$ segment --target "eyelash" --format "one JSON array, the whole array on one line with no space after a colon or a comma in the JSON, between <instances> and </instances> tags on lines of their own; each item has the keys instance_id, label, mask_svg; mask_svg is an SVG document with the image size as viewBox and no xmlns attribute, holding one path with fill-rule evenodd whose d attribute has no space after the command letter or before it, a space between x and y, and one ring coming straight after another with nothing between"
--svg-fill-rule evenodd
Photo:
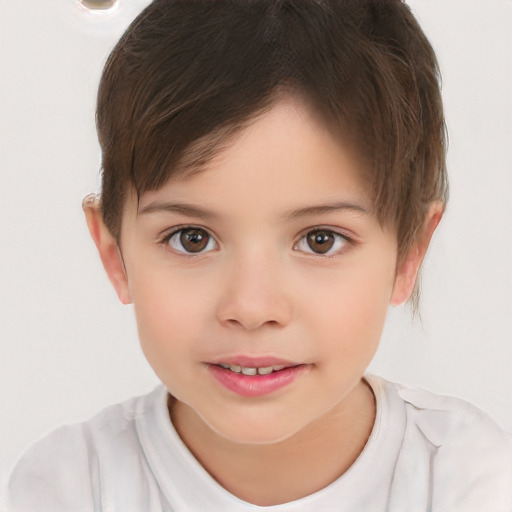
<instances>
[{"instance_id":1,"label":"eyelash","mask_svg":"<svg viewBox=\"0 0 512 512\"><path fill-rule=\"evenodd\" d=\"M163 246L169 246L172 239L177 235L188 230L195 230L200 231L206 234L208 238L207 247L212 240L218 245L214 238L207 230L203 228L198 226L188 225L179 226L174 229L169 233L163 236L160 242ZM204 251L198 252L197 253L184 251L178 251L172 248L169 249L177 253L181 256L188 257L194 257L199 256L204 254Z\"/></svg>"},{"instance_id":2,"label":"eyelash","mask_svg":"<svg viewBox=\"0 0 512 512\"><path fill-rule=\"evenodd\" d=\"M307 244L306 237L313 233L325 233L335 237L334 244L341 242L343 244L354 245L355 241L347 235L338 232L330 228L319 226L311 228L301 234L299 238L293 245L293 249L297 250L298 245L303 241ZM160 242L161 245L169 247L171 241L175 236L188 230L196 230L206 234L208 238L206 249L212 240L218 248L218 244L213 236L204 228L192 225L179 226L163 236ZM333 254L327 253L323 253L301 250L307 254L331 259L345 252L347 248L343 246ZM170 250L177 253L181 256L188 257L192 257L200 256L212 250L195 252L179 251L171 247ZM332 250L329 247L328 251Z\"/></svg>"},{"instance_id":3,"label":"eyelash","mask_svg":"<svg viewBox=\"0 0 512 512\"><path fill-rule=\"evenodd\" d=\"M342 246L332 253L322 253L306 250L302 250L304 253L325 258L331 259L344 253L350 245L354 245L354 240L344 234L338 232L326 227L315 227L309 229L301 235L297 242L294 243L293 247L296 251L300 243L304 242L309 249L307 238L310 235L316 233L324 233L334 237L335 239L334 244L342 243ZM331 251L332 247L327 250Z\"/></svg>"}]
</instances>

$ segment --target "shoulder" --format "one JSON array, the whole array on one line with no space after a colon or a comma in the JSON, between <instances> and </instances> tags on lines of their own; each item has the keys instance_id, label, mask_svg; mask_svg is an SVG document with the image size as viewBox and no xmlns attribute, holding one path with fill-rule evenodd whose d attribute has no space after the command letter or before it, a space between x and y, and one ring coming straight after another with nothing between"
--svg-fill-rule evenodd
<instances>
[{"instance_id":1,"label":"shoulder","mask_svg":"<svg viewBox=\"0 0 512 512\"><path fill-rule=\"evenodd\" d=\"M140 465L138 443L135 422L137 415L142 414L156 392L145 396L133 398L122 403L108 407L87 421L60 427L46 435L31 445L17 462L10 476L5 492L7 504L7 510L15 512L24 510L58 512L72 510L87 512L97 510L101 482L109 473L113 473L121 467L129 467L132 472L134 466Z\"/></svg>"},{"instance_id":2,"label":"shoulder","mask_svg":"<svg viewBox=\"0 0 512 512\"><path fill-rule=\"evenodd\" d=\"M5 493L7 510L16 512L26 510L40 511L51 508L58 512L69 510L79 502L83 511L94 511L90 487L91 479L88 473L88 453L87 444L84 438L82 425L72 425L56 429L31 445L16 464L10 476ZM78 486L77 481L82 481L82 485Z\"/></svg>"},{"instance_id":3,"label":"shoulder","mask_svg":"<svg viewBox=\"0 0 512 512\"><path fill-rule=\"evenodd\" d=\"M439 501L437 510L466 511L486 510L500 512L512 509L512 436L505 431L485 412L466 401L454 397L442 396L417 388L395 384L387 383L387 393L395 396L402 404L402 410L405 415L405 427L403 443L403 458L411 461L407 464L410 470L421 469L413 467L421 460L428 468L435 500Z\"/></svg>"},{"instance_id":4,"label":"shoulder","mask_svg":"<svg viewBox=\"0 0 512 512\"><path fill-rule=\"evenodd\" d=\"M506 432L485 412L467 401L453 397L440 395L418 388L396 384L389 384L393 390L404 404L408 424L420 430L431 443L439 448L471 441L471 446L476 448L483 447L488 449L493 446L500 447L510 447L510 435Z\"/></svg>"}]
</instances>

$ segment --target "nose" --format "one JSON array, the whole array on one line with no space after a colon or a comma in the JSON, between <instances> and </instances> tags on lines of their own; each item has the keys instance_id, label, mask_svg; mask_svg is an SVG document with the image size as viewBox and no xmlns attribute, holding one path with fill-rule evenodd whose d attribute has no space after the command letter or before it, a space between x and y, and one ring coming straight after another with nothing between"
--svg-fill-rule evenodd
<instances>
[{"instance_id":1,"label":"nose","mask_svg":"<svg viewBox=\"0 0 512 512\"><path fill-rule=\"evenodd\" d=\"M283 327L289 323L293 314L293 305L282 269L275 259L261 255L261 251L250 256L235 259L229 263L229 269L223 276L224 281L221 286L223 291L217 306L217 318L222 324L230 326L237 326L249 331L255 330L263 326Z\"/></svg>"}]
</instances>

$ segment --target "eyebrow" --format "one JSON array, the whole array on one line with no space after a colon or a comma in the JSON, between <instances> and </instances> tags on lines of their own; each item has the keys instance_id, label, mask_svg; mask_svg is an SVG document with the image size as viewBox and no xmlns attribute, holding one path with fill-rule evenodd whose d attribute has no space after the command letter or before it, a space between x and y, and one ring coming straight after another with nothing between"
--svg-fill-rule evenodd
<instances>
[{"instance_id":1,"label":"eyebrow","mask_svg":"<svg viewBox=\"0 0 512 512\"><path fill-rule=\"evenodd\" d=\"M220 216L215 213L201 207L186 203L174 202L161 202L155 201L139 210L139 214L159 213L161 212L176 213L191 217L194 217L207 220L218 218Z\"/></svg>"},{"instance_id":2,"label":"eyebrow","mask_svg":"<svg viewBox=\"0 0 512 512\"><path fill-rule=\"evenodd\" d=\"M161 202L155 201L144 207L139 210L139 214L147 214L164 212L181 214L186 216L198 218L206 220L218 219L221 217L216 213L198 206L186 203L178 202ZM359 204L342 201L334 203L310 206L294 209L285 213L282 217L282 221L289 221L304 217L334 213L342 211L351 211L366 214L370 214L369 209Z\"/></svg>"},{"instance_id":3,"label":"eyebrow","mask_svg":"<svg viewBox=\"0 0 512 512\"><path fill-rule=\"evenodd\" d=\"M308 216L320 215L324 214L335 213L342 211L352 211L365 214L370 214L369 209L359 204L341 201L331 204L318 205L299 208L286 213L282 218L287 221Z\"/></svg>"}]
</instances>

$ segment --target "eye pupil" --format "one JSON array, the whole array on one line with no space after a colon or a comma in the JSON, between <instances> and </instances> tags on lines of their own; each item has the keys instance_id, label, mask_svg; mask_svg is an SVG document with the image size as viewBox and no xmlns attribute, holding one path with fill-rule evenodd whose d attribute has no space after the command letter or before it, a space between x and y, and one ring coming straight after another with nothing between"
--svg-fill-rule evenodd
<instances>
[{"instance_id":1,"label":"eye pupil","mask_svg":"<svg viewBox=\"0 0 512 512\"><path fill-rule=\"evenodd\" d=\"M307 239L309 247L315 252L318 253L323 254L329 251L333 246L335 241L333 234L327 231L314 231L309 233Z\"/></svg>"},{"instance_id":2,"label":"eye pupil","mask_svg":"<svg viewBox=\"0 0 512 512\"><path fill-rule=\"evenodd\" d=\"M183 247L189 252L200 252L207 246L209 238L208 234L202 230L198 229L186 229L188 230L183 230L180 236L180 241Z\"/></svg>"}]
</instances>

